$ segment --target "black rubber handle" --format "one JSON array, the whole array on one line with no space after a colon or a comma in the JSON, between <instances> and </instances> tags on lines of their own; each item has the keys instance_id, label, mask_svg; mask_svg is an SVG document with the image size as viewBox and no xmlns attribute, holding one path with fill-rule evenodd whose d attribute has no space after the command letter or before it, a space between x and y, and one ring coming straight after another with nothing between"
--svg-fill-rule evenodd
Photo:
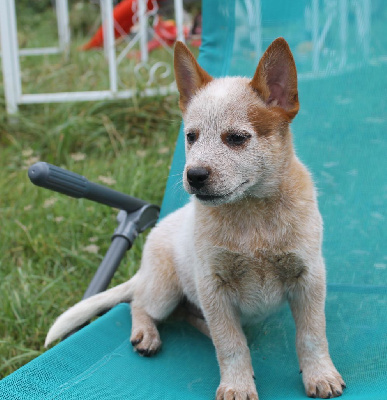
<instances>
[{"instance_id":1,"label":"black rubber handle","mask_svg":"<svg viewBox=\"0 0 387 400\"><path fill-rule=\"evenodd\" d=\"M30 179L35 185L50 189L67 195L72 197L79 198L85 197L87 195L89 182L85 177L44 162L38 162L31 166L28 171L28 175Z\"/></svg>"},{"instance_id":2,"label":"black rubber handle","mask_svg":"<svg viewBox=\"0 0 387 400\"><path fill-rule=\"evenodd\" d=\"M31 166L28 171L28 175L32 183L38 186L62 193L75 198L85 198L103 204L130 212L135 211L149 203L144 201L89 181L83 176L45 162L38 162Z\"/></svg>"}]
</instances>

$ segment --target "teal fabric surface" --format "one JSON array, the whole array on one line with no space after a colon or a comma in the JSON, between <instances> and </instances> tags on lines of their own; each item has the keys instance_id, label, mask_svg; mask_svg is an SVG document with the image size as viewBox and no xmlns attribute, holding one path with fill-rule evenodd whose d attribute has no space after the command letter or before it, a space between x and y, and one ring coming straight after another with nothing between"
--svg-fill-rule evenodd
<instances>
[{"instance_id":1,"label":"teal fabric surface","mask_svg":"<svg viewBox=\"0 0 387 400\"><path fill-rule=\"evenodd\" d=\"M134 353L128 338L131 326L129 305L123 304L116 307L104 316L9 376L0 382L0 398L6 400L61 399L65 400L86 399L148 399L152 400L165 399L213 399L219 380L219 373L212 341L185 323L165 323L159 328L163 346L161 352L153 358L144 358ZM385 331L379 321L386 321L384 308L378 307L376 313L363 312L362 308L378 302L378 295L361 296L351 293L335 293L328 296L327 308L338 311L327 315L328 333L332 358L345 378L348 386L342 399L361 400L384 400L386 396L385 382L387 369ZM289 309L285 308L258 326L247 327L246 333L251 351L260 399L289 399L300 400L306 398L299 373L294 344L295 331Z\"/></svg>"},{"instance_id":2,"label":"teal fabric surface","mask_svg":"<svg viewBox=\"0 0 387 400\"><path fill-rule=\"evenodd\" d=\"M131 326L130 310L128 305L121 304L76 334L70 337L0 382L0 398L5 400L92 399L190 399L211 398L210 393L219 379L214 350L211 341L191 327L179 324L164 324L159 331L164 340L163 349L155 358L142 358L133 351L129 338Z\"/></svg>"},{"instance_id":3,"label":"teal fabric surface","mask_svg":"<svg viewBox=\"0 0 387 400\"><path fill-rule=\"evenodd\" d=\"M282 35L288 40L295 57L299 75L299 94L301 109L292 126L297 154L312 172L319 192L319 203L325 224L324 248L328 277L328 291L326 309L328 339L333 360L347 383L343 398L349 400L385 400L387 396L387 140L387 3L379 1L335 2L301 0L296 2L282 1L210 0L203 3L203 43L198 61L212 76L237 75L251 76L262 53L273 39ZM75 335L0 382L0 399L212 399L219 381L219 374L212 342L186 324L173 322L160 325L163 350L154 358L142 358L133 352L129 343L130 313L127 305L120 305ZM295 329L290 310L286 307L263 323L245 328L251 351L260 399L305 399L295 348ZM188 199L181 186L182 170L184 163L184 137L180 134L162 209L162 217L180 206Z\"/></svg>"}]
</instances>

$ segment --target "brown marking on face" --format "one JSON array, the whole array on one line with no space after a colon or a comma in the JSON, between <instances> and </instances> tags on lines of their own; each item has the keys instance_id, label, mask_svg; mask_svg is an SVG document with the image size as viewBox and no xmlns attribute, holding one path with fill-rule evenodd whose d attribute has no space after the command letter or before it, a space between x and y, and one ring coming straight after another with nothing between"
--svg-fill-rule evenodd
<instances>
[{"instance_id":1,"label":"brown marking on face","mask_svg":"<svg viewBox=\"0 0 387 400\"><path fill-rule=\"evenodd\" d=\"M251 135L247 132L235 130L227 130L221 134L221 139L223 143L234 150L240 150L244 149L247 145L251 137ZM235 142L234 143L232 139L235 134L237 141ZM241 140L240 144L237 140Z\"/></svg>"},{"instance_id":2,"label":"brown marking on face","mask_svg":"<svg viewBox=\"0 0 387 400\"><path fill-rule=\"evenodd\" d=\"M185 135L186 143L187 141L188 146L192 146L198 139L200 134L200 131L197 129L190 129Z\"/></svg>"},{"instance_id":3,"label":"brown marking on face","mask_svg":"<svg viewBox=\"0 0 387 400\"><path fill-rule=\"evenodd\" d=\"M258 137L268 137L274 134L279 131L281 131L288 125L287 118L282 112L257 105L255 106L251 106L247 111L249 121L252 125Z\"/></svg>"}]
</instances>

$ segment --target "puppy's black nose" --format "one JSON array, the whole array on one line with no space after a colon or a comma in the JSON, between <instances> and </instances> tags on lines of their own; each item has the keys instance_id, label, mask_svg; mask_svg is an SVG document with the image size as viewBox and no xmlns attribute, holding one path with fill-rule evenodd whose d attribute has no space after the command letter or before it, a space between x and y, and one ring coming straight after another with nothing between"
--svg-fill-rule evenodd
<instances>
[{"instance_id":1,"label":"puppy's black nose","mask_svg":"<svg viewBox=\"0 0 387 400\"><path fill-rule=\"evenodd\" d=\"M208 169L201 167L197 167L199 168L191 168L187 170L187 178L188 182L193 188L198 189L199 189L205 185L205 181L209 178L210 172Z\"/></svg>"}]
</instances>

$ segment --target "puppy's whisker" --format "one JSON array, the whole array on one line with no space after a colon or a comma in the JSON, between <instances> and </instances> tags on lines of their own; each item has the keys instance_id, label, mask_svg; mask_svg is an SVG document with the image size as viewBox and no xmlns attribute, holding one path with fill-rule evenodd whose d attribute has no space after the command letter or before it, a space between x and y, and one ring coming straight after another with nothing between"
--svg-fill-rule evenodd
<instances>
[{"instance_id":1,"label":"puppy's whisker","mask_svg":"<svg viewBox=\"0 0 387 400\"><path fill-rule=\"evenodd\" d=\"M175 182L173 186L172 185L172 190L176 193L182 191L183 187L183 180L178 180L180 181Z\"/></svg>"},{"instance_id":2,"label":"puppy's whisker","mask_svg":"<svg viewBox=\"0 0 387 400\"><path fill-rule=\"evenodd\" d=\"M172 177L181 176L182 178L183 174L184 173L179 173L175 174L171 174L168 176Z\"/></svg>"}]
</instances>

